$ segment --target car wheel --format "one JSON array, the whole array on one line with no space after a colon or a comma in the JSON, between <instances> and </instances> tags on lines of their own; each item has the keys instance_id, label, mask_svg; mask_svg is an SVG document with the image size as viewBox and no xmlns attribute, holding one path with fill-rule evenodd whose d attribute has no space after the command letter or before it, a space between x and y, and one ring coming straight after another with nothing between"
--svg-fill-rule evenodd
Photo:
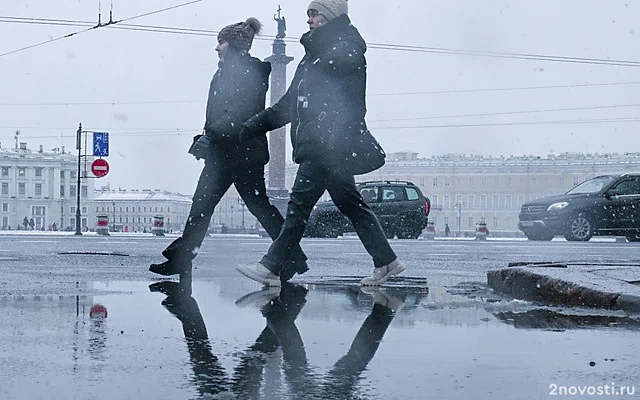
<instances>
[{"instance_id":1,"label":"car wheel","mask_svg":"<svg viewBox=\"0 0 640 400\"><path fill-rule=\"evenodd\" d=\"M588 216L581 212L576 214L570 219L567 230L565 234L565 239L569 241L589 241L594 233L594 228L593 224Z\"/></svg>"},{"instance_id":2,"label":"car wheel","mask_svg":"<svg viewBox=\"0 0 640 400\"><path fill-rule=\"evenodd\" d=\"M635 232L637 233L634 233L626 235L627 240L630 242L640 242L640 232Z\"/></svg>"}]
</instances>

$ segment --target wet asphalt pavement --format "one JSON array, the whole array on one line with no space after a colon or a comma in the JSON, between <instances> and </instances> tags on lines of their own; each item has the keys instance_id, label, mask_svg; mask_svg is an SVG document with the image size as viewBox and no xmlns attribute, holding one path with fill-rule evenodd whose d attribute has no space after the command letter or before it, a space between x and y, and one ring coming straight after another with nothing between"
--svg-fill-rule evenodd
<instances>
[{"instance_id":1,"label":"wet asphalt pavement","mask_svg":"<svg viewBox=\"0 0 640 400\"><path fill-rule=\"evenodd\" d=\"M486 286L486 271L514 261L640 261L640 245L596 241L580 244L563 242L539 243L505 241L471 242L451 241L393 240L391 244L410 269L380 290L361 290L357 282L372 267L360 243L355 238L305 240L302 244L310 259L311 271L276 293L244 279L233 269L237 264L257 261L271 241L255 237L208 237L196 261L192 283L161 279L146 271L150 262L160 261L159 253L173 237L109 236L0 235L0 399L193 399L197 398L260 399L533 399L562 397L585 398L601 389L604 398L640 398L640 315L600 310L542 305L515 300L491 292ZM619 393L623 389L636 391L633 396Z\"/></svg>"}]
</instances>

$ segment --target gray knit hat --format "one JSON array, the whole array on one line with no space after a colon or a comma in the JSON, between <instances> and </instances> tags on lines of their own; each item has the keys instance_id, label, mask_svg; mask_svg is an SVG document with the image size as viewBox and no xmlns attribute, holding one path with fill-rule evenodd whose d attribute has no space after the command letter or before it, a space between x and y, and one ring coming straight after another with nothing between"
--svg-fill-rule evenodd
<instances>
[{"instance_id":1,"label":"gray knit hat","mask_svg":"<svg viewBox=\"0 0 640 400\"><path fill-rule=\"evenodd\" d=\"M245 22L241 22L229 25L223 28L218 35L218 41L226 41L232 47L242 51L249 51L251 48L254 36L258 34L261 31L262 25L260 21L254 17L250 17Z\"/></svg>"},{"instance_id":2,"label":"gray knit hat","mask_svg":"<svg viewBox=\"0 0 640 400\"><path fill-rule=\"evenodd\" d=\"M308 10L316 10L319 14L324 16L327 20L331 20L344 14L348 14L348 0L314 0L308 5Z\"/></svg>"}]
</instances>

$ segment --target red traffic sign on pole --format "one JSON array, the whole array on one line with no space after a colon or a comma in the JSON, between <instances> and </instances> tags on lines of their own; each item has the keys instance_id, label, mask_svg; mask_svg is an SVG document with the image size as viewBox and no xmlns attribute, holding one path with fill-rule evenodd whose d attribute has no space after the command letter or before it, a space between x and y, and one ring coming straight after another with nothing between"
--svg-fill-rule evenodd
<instances>
[{"instance_id":1,"label":"red traffic sign on pole","mask_svg":"<svg viewBox=\"0 0 640 400\"><path fill-rule=\"evenodd\" d=\"M99 158L101 159L96 159L92 162L91 166L91 170L95 177L103 177L107 175L109 171L109 166L108 162L104 159Z\"/></svg>"}]
</instances>

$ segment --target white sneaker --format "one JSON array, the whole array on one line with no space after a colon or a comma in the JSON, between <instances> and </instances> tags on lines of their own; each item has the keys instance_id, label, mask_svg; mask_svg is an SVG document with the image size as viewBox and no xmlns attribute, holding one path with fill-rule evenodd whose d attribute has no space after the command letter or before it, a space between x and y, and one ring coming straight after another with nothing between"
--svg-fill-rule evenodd
<instances>
[{"instance_id":1,"label":"white sneaker","mask_svg":"<svg viewBox=\"0 0 640 400\"><path fill-rule=\"evenodd\" d=\"M388 292L386 289L378 287L370 287L362 287L361 290L364 293L369 295L373 297L373 302L382 306L390 309L395 312L401 308L404 304L404 298L402 297L395 296Z\"/></svg>"},{"instance_id":2,"label":"white sneaker","mask_svg":"<svg viewBox=\"0 0 640 400\"><path fill-rule=\"evenodd\" d=\"M380 285L387 281L389 277L400 274L405 270L405 266L396 258L395 260L388 264L381 267L375 268L372 275L364 278L361 281L361 285L366 286L373 286Z\"/></svg>"},{"instance_id":3,"label":"white sneaker","mask_svg":"<svg viewBox=\"0 0 640 400\"><path fill-rule=\"evenodd\" d=\"M255 281L271 287L281 287L281 282L280 278L265 267L262 264L258 263L253 265L242 265L236 268L237 271L243 275Z\"/></svg>"},{"instance_id":4,"label":"white sneaker","mask_svg":"<svg viewBox=\"0 0 640 400\"><path fill-rule=\"evenodd\" d=\"M250 293L243 296L236 300L235 305L242 308L253 306L252 307L260 308L269 303L280 295L281 287L268 287L261 290Z\"/></svg>"}]
</instances>

